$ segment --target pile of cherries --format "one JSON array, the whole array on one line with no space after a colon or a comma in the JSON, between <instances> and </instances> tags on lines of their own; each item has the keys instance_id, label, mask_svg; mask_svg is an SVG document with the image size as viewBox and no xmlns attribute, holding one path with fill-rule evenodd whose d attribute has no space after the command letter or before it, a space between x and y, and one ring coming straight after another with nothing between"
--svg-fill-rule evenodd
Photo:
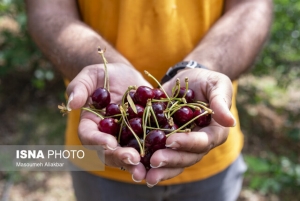
<instances>
[{"instance_id":1,"label":"pile of cherries","mask_svg":"<svg viewBox=\"0 0 300 201\"><path fill-rule=\"evenodd\" d=\"M155 151L166 148L165 146L167 137L177 132L188 132L196 126L204 127L210 124L212 111L206 103L195 100L195 92L188 88L188 79L186 79L186 87L181 87L178 79L174 87L172 95L169 97L163 88L151 88L147 86L129 86L127 91L123 94L122 102L119 104L111 102L109 91L103 87L96 89L91 96L92 101L89 107L84 109L94 113L101 118L98 125L99 131L115 136L121 147L133 147L141 154L141 161L147 169L150 169L150 158ZM147 76L151 76L147 71Z\"/></svg>"},{"instance_id":2,"label":"pile of cherries","mask_svg":"<svg viewBox=\"0 0 300 201\"><path fill-rule=\"evenodd\" d=\"M176 83L172 90L171 97L167 94L159 82L151 74L146 71L144 72L158 84L159 88L152 88L145 86L129 86L127 90L123 95L121 103L112 103L109 90L109 83L107 69L107 62L104 55L105 49L103 51L99 46L98 51L104 62L104 66L105 74L103 87L98 88L92 93L90 107L83 107L82 109L93 113L100 117L98 128L100 131L115 136L121 147L133 147L141 154L141 161L147 169L151 169L150 162L150 158L155 151L166 148L165 146L167 138L174 133L183 132L190 132L195 126L204 127L210 124L212 111L207 103L201 101L195 100L195 92L188 87L188 78L185 79L185 86L181 87L179 79L176 80ZM71 111L69 107L63 104L57 107L65 114Z\"/></svg>"}]
</instances>

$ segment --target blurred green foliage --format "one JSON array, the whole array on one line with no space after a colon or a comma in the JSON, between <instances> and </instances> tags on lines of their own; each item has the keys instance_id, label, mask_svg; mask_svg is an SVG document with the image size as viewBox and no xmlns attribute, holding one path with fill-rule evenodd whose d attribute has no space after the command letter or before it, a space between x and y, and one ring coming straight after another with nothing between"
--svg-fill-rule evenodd
<instances>
[{"instance_id":1,"label":"blurred green foliage","mask_svg":"<svg viewBox=\"0 0 300 201\"><path fill-rule=\"evenodd\" d=\"M246 180L250 188L257 190L266 195L273 193L279 196L281 200L296 200L300 195L297 190L300 188L300 160L297 152L300 140L300 129L298 123L300 120L299 110L295 111L292 107L286 108L289 103L287 88L293 83L300 78L300 1L296 0L274 0L274 16L269 38L251 73L257 77L261 77L268 76L272 78L271 82L261 80L257 79L255 85L248 85L239 91L246 96L239 106L242 126L249 135L248 139L252 139L254 132L258 137L264 146L260 153L250 153L252 148L249 148L249 153L245 152L245 160L249 168L246 174ZM283 126L278 130L267 133L261 125L262 119L255 114L252 114L247 111L245 104L253 106L261 104L265 105L275 116L283 117ZM272 146L277 137L277 143L282 146ZM297 104L295 101L294 105L299 105L300 99ZM269 127L277 126L269 124ZM255 146L254 142L251 146Z\"/></svg>"},{"instance_id":2,"label":"blurred green foliage","mask_svg":"<svg viewBox=\"0 0 300 201\"><path fill-rule=\"evenodd\" d=\"M300 183L300 164L296 164L290 159L286 157L280 156L280 157L273 155L275 154L270 153L268 158L261 158L254 156L247 155L244 157L249 169L246 175L246 179L250 180L249 187L255 189L259 190L262 194L275 193L275 194L282 193L283 190L285 194L291 193L299 189ZM289 199L287 196L287 200ZM293 195L296 196L296 194Z\"/></svg>"},{"instance_id":3,"label":"blurred green foliage","mask_svg":"<svg viewBox=\"0 0 300 201\"><path fill-rule=\"evenodd\" d=\"M54 77L54 73L50 63L43 56L40 51L30 37L27 28L27 22L26 17L25 6L24 1L20 0L0 0L0 16L2 16L1 20L6 20L8 19L17 22L17 27L10 29L5 27L0 30L0 36L1 40L0 45L0 78L8 75L14 73L27 73L31 74L31 84L38 89L44 89L46 82L52 80ZM4 15L7 18L3 18Z\"/></svg>"},{"instance_id":4,"label":"blurred green foliage","mask_svg":"<svg viewBox=\"0 0 300 201\"><path fill-rule=\"evenodd\" d=\"M300 65L300 7L300 1L296 0L274 0L274 18L269 40L258 60L255 69L252 71L254 75L259 76L270 74L276 77L280 86L285 87L294 79L300 75L299 65Z\"/></svg>"}]
</instances>

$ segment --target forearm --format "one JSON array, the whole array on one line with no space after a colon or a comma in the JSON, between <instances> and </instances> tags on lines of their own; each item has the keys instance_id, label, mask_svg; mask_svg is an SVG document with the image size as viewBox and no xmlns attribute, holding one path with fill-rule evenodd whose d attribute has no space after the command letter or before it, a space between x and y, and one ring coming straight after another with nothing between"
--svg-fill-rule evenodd
<instances>
[{"instance_id":1,"label":"forearm","mask_svg":"<svg viewBox=\"0 0 300 201\"><path fill-rule=\"evenodd\" d=\"M211 69L225 74L233 80L248 69L253 63L256 57L260 51L268 35L272 19L272 0L245 0L241 1L235 0L231 0L227 2L224 14L210 30L199 44L185 59L188 60L194 60Z\"/></svg>"},{"instance_id":2,"label":"forearm","mask_svg":"<svg viewBox=\"0 0 300 201\"><path fill-rule=\"evenodd\" d=\"M80 20L76 5L76 1L70 0L64 2L68 2L62 5L61 0L42 1L28 0L26 1L28 17L28 25L29 31L32 37L42 51L59 70L63 75L65 77L71 80L75 77L82 68L89 65L103 62L97 51L98 46L108 49L106 57L109 62L120 62L129 64L129 62L99 35Z\"/></svg>"}]
</instances>

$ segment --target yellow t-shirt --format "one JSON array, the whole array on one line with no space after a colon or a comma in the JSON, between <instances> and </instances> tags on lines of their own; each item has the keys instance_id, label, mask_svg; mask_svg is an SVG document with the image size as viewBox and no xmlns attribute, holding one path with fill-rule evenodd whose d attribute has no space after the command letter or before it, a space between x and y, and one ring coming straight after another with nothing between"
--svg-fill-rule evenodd
<instances>
[{"instance_id":1,"label":"yellow t-shirt","mask_svg":"<svg viewBox=\"0 0 300 201\"><path fill-rule=\"evenodd\" d=\"M180 61L182 61L187 54L192 51L207 31L222 14L223 8L223 0L143 0L136 1L132 0L88 0L90 1L78 0L81 15L83 20L103 37L132 63L134 67L142 72L146 69L159 80L161 79L169 67ZM158 185L175 184L200 180L211 176L223 170L227 167L237 158L241 151L243 144L243 137L239 125L239 121L235 127L230 129L230 133L226 142L212 150L198 163L185 169L183 173L167 181L160 182ZM66 145L77 145L81 144L78 138L77 131L79 119L80 111L74 111L69 114L66 135ZM119 170L119 169L105 166L105 171L91 172L102 177L120 181L133 183L130 173ZM236 108L235 99L237 88L237 83L233 81L234 95L231 111L238 121L238 115ZM88 160L85 162L77 163L78 166L84 168L83 164L95 165L99 165L99 160ZM156 86L150 78L149 82ZM96 153L93 157L97 157Z\"/></svg>"}]
</instances>

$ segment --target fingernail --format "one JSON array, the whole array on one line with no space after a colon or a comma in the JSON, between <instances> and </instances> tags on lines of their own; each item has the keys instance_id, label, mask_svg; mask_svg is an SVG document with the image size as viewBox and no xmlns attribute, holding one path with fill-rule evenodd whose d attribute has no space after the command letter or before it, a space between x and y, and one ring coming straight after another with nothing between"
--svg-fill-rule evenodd
<instances>
[{"instance_id":1,"label":"fingernail","mask_svg":"<svg viewBox=\"0 0 300 201\"><path fill-rule=\"evenodd\" d=\"M69 97L68 100L67 106L66 106L68 111L71 111L72 110L69 105L70 105L70 104L74 97L74 93L72 92Z\"/></svg>"},{"instance_id":2,"label":"fingernail","mask_svg":"<svg viewBox=\"0 0 300 201\"><path fill-rule=\"evenodd\" d=\"M133 173L132 175L132 180L137 183L139 183L143 180L137 180L135 179Z\"/></svg>"},{"instance_id":3,"label":"fingernail","mask_svg":"<svg viewBox=\"0 0 300 201\"><path fill-rule=\"evenodd\" d=\"M162 161L163 162L159 162L161 163L157 166L153 166L152 164L149 165L153 168L158 168L166 165L166 163Z\"/></svg>"},{"instance_id":4,"label":"fingernail","mask_svg":"<svg viewBox=\"0 0 300 201\"><path fill-rule=\"evenodd\" d=\"M172 144L164 145L169 148L176 149L180 147L180 143L179 145L175 140L174 142L170 143Z\"/></svg>"},{"instance_id":5,"label":"fingernail","mask_svg":"<svg viewBox=\"0 0 300 201\"><path fill-rule=\"evenodd\" d=\"M137 165L141 162L133 163L130 158L125 158L127 159L123 161L126 163L132 165Z\"/></svg>"},{"instance_id":6,"label":"fingernail","mask_svg":"<svg viewBox=\"0 0 300 201\"><path fill-rule=\"evenodd\" d=\"M151 184L147 182L147 186L150 188L151 188L158 184L159 181L158 180L155 184Z\"/></svg>"},{"instance_id":7,"label":"fingernail","mask_svg":"<svg viewBox=\"0 0 300 201\"><path fill-rule=\"evenodd\" d=\"M232 118L234 121L233 125L230 127L235 127L236 125L236 120L232 113L230 113Z\"/></svg>"},{"instance_id":8,"label":"fingernail","mask_svg":"<svg viewBox=\"0 0 300 201\"><path fill-rule=\"evenodd\" d=\"M112 151L117 149L117 147L113 148L107 145L103 145L103 149L106 150L107 150L107 149Z\"/></svg>"}]
</instances>

